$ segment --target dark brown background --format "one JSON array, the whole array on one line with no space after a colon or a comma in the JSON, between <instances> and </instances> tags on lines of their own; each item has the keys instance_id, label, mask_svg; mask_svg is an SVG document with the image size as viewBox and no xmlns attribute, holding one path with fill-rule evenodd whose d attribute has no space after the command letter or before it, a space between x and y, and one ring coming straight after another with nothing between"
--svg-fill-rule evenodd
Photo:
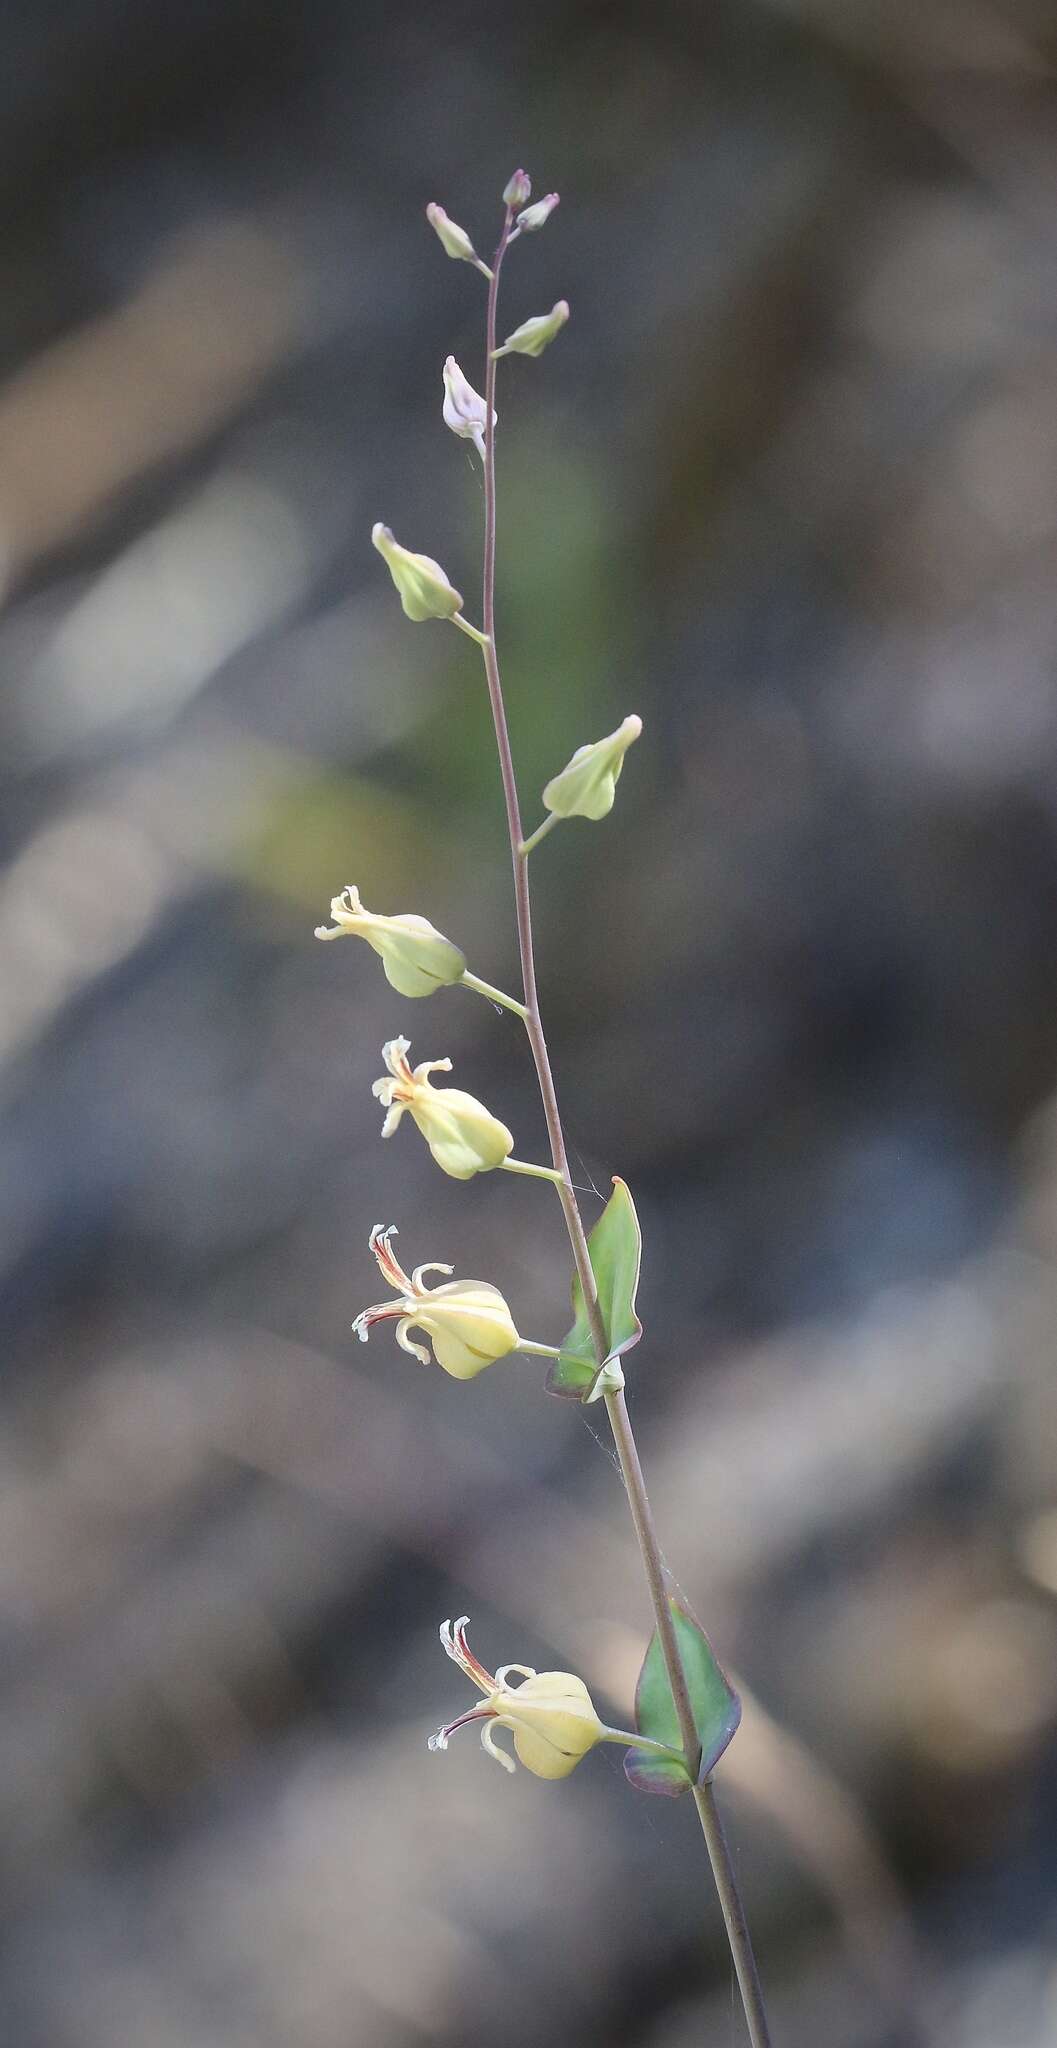
<instances>
[{"instance_id":1,"label":"dark brown background","mask_svg":"<svg viewBox=\"0 0 1057 2048\"><path fill-rule=\"evenodd\" d=\"M1055 17L1043 0L483 8L73 0L8 10L0 27L4 220L0 416L4 808L0 911L0 1202L6 1348L0 1474L2 2035L15 2048L370 2048L729 2044L741 2038L722 1932L686 1807L633 1798L608 1750L559 1787L500 1775L470 1736L430 1759L427 1732L470 1702L435 1627L466 1608L484 1658L573 1667L623 1717L649 1620L607 1446L522 1362L460 1387L348 1326L377 1289L367 1231L395 1219L408 1260L447 1259L504 1287L522 1331L559 1339L569 1274L556 1203L534 1184L443 1181L409 1125L383 1150L370 1091L383 1038L401 1030L512 1123L522 1155L542 1156L542 1122L518 1025L455 993L415 1007L392 994L367 949L312 944L331 893L355 880L371 908L425 912L497 983L516 975L501 812L477 657L454 633L406 625L367 537L378 517L475 590L482 504L476 460L440 427L440 365L449 351L481 382L482 280L443 257L422 216L436 198L487 247L515 163L563 205L511 258L504 326L569 297L573 321L545 359L503 366L500 631L525 803L575 746L637 709L646 722L608 822L565 826L535 857L542 991L580 1182L626 1174L645 1222L644 1322L630 1393L675 1574L746 1689L746 1722L719 1775L782 2044L1042 2048L1057 2032L1057 1615L1055 828L1057 449Z\"/></svg>"}]
</instances>

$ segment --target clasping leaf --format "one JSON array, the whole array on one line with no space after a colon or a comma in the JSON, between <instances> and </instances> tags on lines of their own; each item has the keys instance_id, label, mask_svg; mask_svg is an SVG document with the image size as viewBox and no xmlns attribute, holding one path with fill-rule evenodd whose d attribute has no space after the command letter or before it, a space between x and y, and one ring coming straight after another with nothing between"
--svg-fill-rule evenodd
<instances>
[{"instance_id":1,"label":"clasping leaf","mask_svg":"<svg viewBox=\"0 0 1057 2048\"><path fill-rule=\"evenodd\" d=\"M641 1254L641 1233L631 1193L623 1180L614 1176L613 1193L587 1240L608 1347L606 1362L616 1358L639 1341L643 1329L635 1309ZM582 1287L577 1274L572 1289L574 1323L548 1376L547 1391L583 1401L591 1392L600 1369L596 1355Z\"/></svg>"},{"instance_id":2,"label":"clasping leaf","mask_svg":"<svg viewBox=\"0 0 1057 2048\"><path fill-rule=\"evenodd\" d=\"M698 1783L705 1782L735 1733L741 1718L741 1703L717 1661L705 1632L672 1596L668 1598L702 1752ZM636 1690L636 1731L679 1751L683 1748L682 1736L659 1637L655 1630L647 1650ZM675 1797L690 1787L690 1773L679 1762L628 1749L623 1768L632 1785L647 1793Z\"/></svg>"}]
</instances>

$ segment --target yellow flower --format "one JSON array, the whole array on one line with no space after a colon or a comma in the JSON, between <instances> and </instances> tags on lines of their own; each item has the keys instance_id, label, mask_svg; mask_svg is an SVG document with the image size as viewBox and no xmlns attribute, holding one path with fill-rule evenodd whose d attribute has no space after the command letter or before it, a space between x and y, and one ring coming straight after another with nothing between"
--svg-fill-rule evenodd
<instances>
[{"instance_id":1,"label":"yellow flower","mask_svg":"<svg viewBox=\"0 0 1057 2048\"><path fill-rule=\"evenodd\" d=\"M406 615L417 623L433 618L451 619L463 608L463 597L450 583L443 568L432 558L408 550L396 541L392 530L377 521L372 529L371 541L386 561Z\"/></svg>"},{"instance_id":2,"label":"yellow flower","mask_svg":"<svg viewBox=\"0 0 1057 2048\"><path fill-rule=\"evenodd\" d=\"M446 1652L484 1696L475 1707L429 1737L429 1746L432 1751L444 1750L454 1729L470 1723L480 1723L482 1745L505 1770L514 1771L514 1760L493 1741L497 1728L510 1729L517 1759L533 1774L552 1781L568 1776L583 1756L601 1741L613 1738L635 1741L607 1728L597 1715L583 1680L566 1672L538 1672L519 1664L504 1665L493 1675L472 1655L465 1637L468 1616L441 1626L440 1639ZM522 1682L515 1686L508 1683L510 1673L519 1673Z\"/></svg>"},{"instance_id":3,"label":"yellow flower","mask_svg":"<svg viewBox=\"0 0 1057 2048\"><path fill-rule=\"evenodd\" d=\"M451 1177L466 1181L480 1171L502 1166L513 1147L513 1134L474 1097L455 1088L435 1089L428 1078L433 1071L451 1072L451 1059L423 1063L412 1070L408 1061L409 1041L401 1036L383 1045L383 1058L390 1074L374 1082L372 1092L387 1110L381 1136L390 1137L407 1109L428 1145L435 1162Z\"/></svg>"},{"instance_id":4,"label":"yellow flower","mask_svg":"<svg viewBox=\"0 0 1057 2048\"><path fill-rule=\"evenodd\" d=\"M371 1231L370 1244L384 1279L395 1290L396 1298L370 1307L357 1316L351 1328L364 1343L372 1326L381 1320L397 1319L396 1339L402 1348L428 1365L431 1353L408 1336L411 1328L418 1328L429 1338L436 1362L453 1377L464 1381L472 1378L490 1364L519 1348L520 1340L504 1298L494 1286L473 1280L455 1281L431 1289L424 1284L423 1275L434 1270L450 1275L452 1267L435 1261L415 1268L410 1277L403 1271L392 1250L390 1240L397 1230L378 1225Z\"/></svg>"},{"instance_id":5,"label":"yellow flower","mask_svg":"<svg viewBox=\"0 0 1057 2048\"><path fill-rule=\"evenodd\" d=\"M549 811L561 817L582 816L594 820L600 819L612 809L615 798L615 788L622 771L625 752L643 731L641 718L634 714L626 718L618 729L601 740L579 748L562 771L547 784L543 791L543 803Z\"/></svg>"},{"instance_id":6,"label":"yellow flower","mask_svg":"<svg viewBox=\"0 0 1057 2048\"><path fill-rule=\"evenodd\" d=\"M350 885L331 901L332 927L317 926L315 936L326 941L347 935L362 936L381 958L387 979L401 994L411 997L426 997L438 987L461 981L466 969L465 955L425 918L410 912L389 917L370 913L362 906L356 886Z\"/></svg>"}]
</instances>

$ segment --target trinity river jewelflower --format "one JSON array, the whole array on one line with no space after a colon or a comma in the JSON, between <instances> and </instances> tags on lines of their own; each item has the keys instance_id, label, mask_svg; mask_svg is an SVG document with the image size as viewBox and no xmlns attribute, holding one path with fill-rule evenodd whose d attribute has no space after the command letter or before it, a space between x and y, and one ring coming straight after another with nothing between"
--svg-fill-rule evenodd
<instances>
[{"instance_id":1,"label":"trinity river jewelflower","mask_svg":"<svg viewBox=\"0 0 1057 2048\"><path fill-rule=\"evenodd\" d=\"M548 782L542 793L543 803L549 811L561 817L583 816L597 821L613 808L616 784L622 771L626 751L641 734L642 722L638 715L633 714L626 718L617 730L598 741L579 748L562 771Z\"/></svg>"},{"instance_id":2,"label":"trinity river jewelflower","mask_svg":"<svg viewBox=\"0 0 1057 2048\"><path fill-rule=\"evenodd\" d=\"M453 619L462 609L463 597L450 583L443 568L431 557L410 551L397 542L391 530L380 521L372 527L371 541L387 563L406 615L416 623L430 619Z\"/></svg>"},{"instance_id":3,"label":"trinity river jewelflower","mask_svg":"<svg viewBox=\"0 0 1057 2048\"><path fill-rule=\"evenodd\" d=\"M428 1738L431 1751L443 1751L455 1729L473 1723L480 1724L482 1745L507 1772L516 1769L512 1758L493 1741L496 1729L510 1729L517 1758L530 1772L544 1779L556 1780L568 1776L585 1754L601 1741L616 1738L632 1743L636 1738L607 1729L597 1716L584 1681L566 1672L538 1672L519 1664L502 1665L493 1676L473 1655L466 1640L467 1617L441 1625L440 1638L445 1651L483 1695L479 1704ZM515 1686L508 1683L510 1673L519 1673L522 1681Z\"/></svg>"},{"instance_id":4,"label":"trinity river jewelflower","mask_svg":"<svg viewBox=\"0 0 1057 2048\"><path fill-rule=\"evenodd\" d=\"M381 1133L386 1139L396 1130L406 1109L425 1138L435 1162L451 1177L466 1181L478 1172L502 1166L513 1148L513 1133L473 1096L456 1088L434 1088L428 1077L435 1071L451 1072L450 1058L423 1063L412 1069L408 1061L409 1040L401 1036L384 1044L382 1056L390 1073L374 1082L372 1091L387 1111Z\"/></svg>"},{"instance_id":5,"label":"trinity river jewelflower","mask_svg":"<svg viewBox=\"0 0 1057 2048\"><path fill-rule=\"evenodd\" d=\"M424 917L410 912L389 917L371 913L362 906L356 886L350 885L331 901L332 926L318 926L314 932L317 939L330 940L349 935L362 936L381 958L387 979L401 994L411 997L429 996L437 987L460 982L466 971L465 955Z\"/></svg>"},{"instance_id":6,"label":"trinity river jewelflower","mask_svg":"<svg viewBox=\"0 0 1057 2048\"><path fill-rule=\"evenodd\" d=\"M430 1351L410 1338L408 1331L417 1327L429 1338L435 1360L449 1375L461 1380L471 1379L486 1367L520 1347L521 1342L504 1298L494 1286L474 1280L452 1281L434 1288L426 1287L423 1276L428 1272L452 1273L452 1266L435 1262L419 1265L408 1277L397 1260L390 1241L397 1228L374 1226L369 1243L386 1283L394 1289L395 1298L368 1308L357 1316L351 1327L364 1343L372 1326L381 1321L395 1319L397 1344L425 1364L430 1363Z\"/></svg>"},{"instance_id":7,"label":"trinity river jewelflower","mask_svg":"<svg viewBox=\"0 0 1057 2048\"><path fill-rule=\"evenodd\" d=\"M567 300L559 300L547 315L533 317L520 325L503 344L492 352L495 359L512 352L538 357L569 319L570 311Z\"/></svg>"},{"instance_id":8,"label":"trinity river jewelflower","mask_svg":"<svg viewBox=\"0 0 1057 2048\"><path fill-rule=\"evenodd\" d=\"M485 451L484 438L487 415L485 401L473 388L463 374L454 356L450 355L445 362L442 375L445 394L442 411L443 420L450 430L461 437L472 439L483 459ZM493 426L498 417L493 408Z\"/></svg>"}]
</instances>

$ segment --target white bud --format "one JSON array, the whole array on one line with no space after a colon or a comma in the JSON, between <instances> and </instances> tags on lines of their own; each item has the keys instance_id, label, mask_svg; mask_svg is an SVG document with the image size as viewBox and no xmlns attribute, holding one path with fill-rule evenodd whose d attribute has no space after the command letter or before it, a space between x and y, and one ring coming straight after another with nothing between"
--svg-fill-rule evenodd
<instances>
[{"instance_id":1,"label":"white bud","mask_svg":"<svg viewBox=\"0 0 1057 2048\"><path fill-rule=\"evenodd\" d=\"M547 195L542 199L522 211L518 218L518 227L520 231L535 231L543 227L550 215L560 203L559 194L555 192Z\"/></svg>"},{"instance_id":2,"label":"white bud","mask_svg":"<svg viewBox=\"0 0 1057 2048\"><path fill-rule=\"evenodd\" d=\"M442 375L444 388L443 417L445 423L454 434L472 440L483 458L485 451L484 438L487 414L484 400L473 388L463 374L454 356L449 356L445 362ZM493 408L493 427L498 417Z\"/></svg>"},{"instance_id":3,"label":"white bud","mask_svg":"<svg viewBox=\"0 0 1057 2048\"><path fill-rule=\"evenodd\" d=\"M504 189L502 196L505 204L514 210L523 207L531 195L531 181L527 172L519 168L512 176Z\"/></svg>"}]
</instances>

